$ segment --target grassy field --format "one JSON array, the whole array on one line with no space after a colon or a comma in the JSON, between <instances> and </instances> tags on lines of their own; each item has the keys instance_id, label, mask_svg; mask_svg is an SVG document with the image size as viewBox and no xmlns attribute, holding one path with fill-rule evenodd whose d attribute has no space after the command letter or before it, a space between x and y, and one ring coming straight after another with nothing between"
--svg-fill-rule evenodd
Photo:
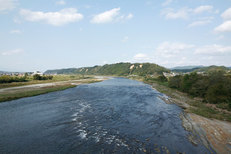
<instances>
[{"instance_id":1,"label":"grassy field","mask_svg":"<svg viewBox=\"0 0 231 154\"><path fill-rule=\"evenodd\" d=\"M28 77L26 82L19 82L5 83L1 83L0 85L0 89L4 88L15 87L29 85L35 84L48 83L62 81L74 80L87 79L93 78L93 76L89 76L75 75L54 75L52 80L33 80L32 76L30 76Z\"/></svg>"},{"instance_id":2,"label":"grassy field","mask_svg":"<svg viewBox=\"0 0 231 154\"><path fill-rule=\"evenodd\" d=\"M66 89L75 87L75 85L67 84L63 85L61 85L45 87L40 89L36 89L32 90L34 89L20 91L16 92L0 94L0 102L3 102L17 99L25 97L29 97L38 95L47 93L57 91L64 90Z\"/></svg>"},{"instance_id":3,"label":"grassy field","mask_svg":"<svg viewBox=\"0 0 231 154\"><path fill-rule=\"evenodd\" d=\"M47 93L57 91L64 90L70 88L76 87L77 85L89 83L93 83L102 81L103 80L95 79L92 77L83 77L85 78L76 76L75 78L68 76L63 75L65 76L59 76L54 79L55 80L37 81L28 81L30 82L26 84L18 82L19 83L8 83L7 87L16 87L18 88L2 89L2 91L0 93L0 102L3 102L17 99L25 97L29 97ZM37 84L39 83L45 83L42 87L42 85L37 86L32 84ZM30 87L21 87L19 86L24 86L22 85L33 85Z\"/></svg>"}]
</instances>

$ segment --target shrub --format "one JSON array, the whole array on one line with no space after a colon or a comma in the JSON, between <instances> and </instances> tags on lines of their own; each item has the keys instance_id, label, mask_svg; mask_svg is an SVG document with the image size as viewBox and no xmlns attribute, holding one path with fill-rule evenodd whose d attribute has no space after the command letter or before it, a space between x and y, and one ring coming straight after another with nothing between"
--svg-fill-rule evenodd
<instances>
[{"instance_id":1,"label":"shrub","mask_svg":"<svg viewBox=\"0 0 231 154\"><path fill-rule=\"evenodd\" d=\"M167 82L169 80L163 75L160 76L156 79L161 82Z\"/></svg>"},{"instance_id":2,"label":"shrub","mask_svg":"<svg viewBox=\"0 0 231 154\"><path fill-rule=\"evenodd\" d=\"M33 75L33 80L52 80L53 78L54 77L50 75L44 76L42 76L38 74L34 74L36 75Z\"/></svg>"},{"instance_id":3,"label":"shrub","mask_svg":"<svg viewBox=\"0 0 231 154\"><path fill-rule=\"evenodd\" d=\"M7 75L2 75L4 76L0 76L0 83L4 83L19 82L25 82L26 81L26 77L25 76L23 77L14 77Z\"/></svg>"}]
</instances>

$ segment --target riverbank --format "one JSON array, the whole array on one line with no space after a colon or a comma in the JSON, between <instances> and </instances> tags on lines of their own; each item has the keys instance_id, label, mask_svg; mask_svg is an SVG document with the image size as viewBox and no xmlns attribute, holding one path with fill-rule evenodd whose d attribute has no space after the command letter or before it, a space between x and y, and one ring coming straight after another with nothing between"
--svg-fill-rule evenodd
<instances>
[{"instance_id":1,"label":"riverbank","mask_svg":"<svg viewBox=\"0 0 231 154\"><path fill-rule=\"evenodd\" d=\"M8 88L13 87L17 87L30 85L41 84L48 83L59 82L73 80L91 79L95 78L93 77L95 76L89 76L91 75L86 76L78 75L54 75L52 79L53 80L33 80L33 77L32 76L28 76L26 79L26 81L22 82L18 82L4 83L0 83L0 89Z\"/></svg>"},{"instance_id":2,"label":"riverbank","mask_svg":"<svg viewBox=\"0 0 231 154\"><path fill-rule=\"evenodd\" d=\"M184 113L181 117L183 126L186 130L190 131L195 135L199 135L203 143L207 148L211 147L218 153L231 153L231 124L230 122L231 114L224 111L218 111L215 109L209 107L205 104L200 99L196 98L192 98L185 94L174 89L169 88L163 85L156 83L151 83L152 87L158 91L167 95L168 97L162 99L167 103L173 103L179 106L184 109ZM197 141L195 141L193 136L189 136L189 140L196 145Z\"/></svg>"},{"instance_id":3,"label":"riverbank","mask_svg":"<svg viewBox=\"0 0 231 154\"><path fill-rule=\"evenodd\" d=\"M152 88L166 95L168 97L160 97L164 102L170 104L175 104L182 108L184 111L181 116L182 122L182 126L188 131L192 133L188 138L195 146L199 141L197 141L195 136L199 135L202 143L209 149L211 148L218 153L231 153L231 112L217 108L210 104L206 104L202 102L202 99L198 98L193 98L184 93L181 92L175 89L170 88L163 84L156 82L149 83L145 82L146 83L152 86ZM142 77L132 77L131 79L137 80L143 82L144 82Z\"/></svg>"},{"instance_id":4,"label":"riverbank","mask_svg":"<svg viewBox=\"0 0 231 154\"><path fill-rule=\"evenodd\" d=\"M88 79L72 80L55 82L38 84L32 84L24 86L12 87L8 88L4 88L0 89L0 102L3 102L17 99L25 97L29 97L43 94L56 91L64 90L66 89L75 87L81 84L91 83L98 82L105 80L106 80L105 76L104 78L94 78Z\"/></svg>"}]
</instances>

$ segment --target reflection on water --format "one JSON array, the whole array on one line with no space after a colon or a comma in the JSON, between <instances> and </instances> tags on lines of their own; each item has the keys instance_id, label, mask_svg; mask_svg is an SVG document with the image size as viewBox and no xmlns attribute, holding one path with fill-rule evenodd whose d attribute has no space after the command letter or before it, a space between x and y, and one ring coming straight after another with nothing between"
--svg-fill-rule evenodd
<instances>
[{"instance_id":1,"label":"reflection on water","mask_svg":"<svg viewBox=\"0 0 231 154\"><path fill-rule=\"evenodd\" d=\"M195 146L186 139L189 133L183 129L179 116L182 111L176 105L164 103L158 96L163 95L155 91L149 86L140 82L121 78L115 78L103 82L91 84L81 85L75 88L28 98L25 98L9 102L0 104L0 153L146 153L179 153L210 153L203 145L199 144Z\"/></svg>"}]
</instances>

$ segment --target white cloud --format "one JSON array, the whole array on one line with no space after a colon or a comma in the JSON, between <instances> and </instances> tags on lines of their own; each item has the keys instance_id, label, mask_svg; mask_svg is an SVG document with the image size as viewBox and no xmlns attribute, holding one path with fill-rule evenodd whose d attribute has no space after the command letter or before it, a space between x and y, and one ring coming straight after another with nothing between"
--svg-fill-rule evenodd
<instances>
[{"instance_id":1,"label":"white cloud","mask_svg":"<svg viewBox=\"0 0 231 154\"><path fill-rule=\"evenodd\" d=\"M135 60L139 60L143 61L144 60L148 60L149 59L147 55L142 53L140 53L136 54L133 58Z\"/></svg>"},{"instance_id":2,"label":"white cloud","mask_svg":"<svg viewBox=\"0 0 231 154\"><path fill-rule=\"evenodd\" d=\"M172 0L167 0L161 4L163 5L161 6L166 6L172 3L174 1Z\"/></svg>"},{"instance_id":3,"label":"white cloud","mask_svg":"<svg viewBox=\"0 0 231 154\"><path fill-rule=\"evenodd\" d=\"M184 52L188 52L196 54L217 55L227 53L231 53L231 46L218 45L216 44L201 46L197 46L189 44L182 43L170 42L162 42L156 49L156 53L160 55L161 56L165 57L180 56L178 55Z\"/></svg>"},{"instance_id":4,"label":"white cloud","mask_svg":"<svg viewBox=\"0 0 231 154\"><path fill-rule=\"evenodd\" d=\"M201 26L211 23L213 19L213 17L208 17L210 18L206 18L195 21L188 25L189 28L197 26Z\"/></svg>"},{"instance_id":5,"label":"white cloud","mask_svg":"<svg viewBox=\"0 0 231 154\"><path fill-rule=\"evenodd\" d=\"M16 29L17 30L12 30L11 29L10 34L21 34L22 32L21 31Z\"/></svg>"},{"instance_id":6,"label":"white cloud","mask_svg":"<svg viewBox=\"0 0 231 154\"><path fill-rule=\"evenodd\" d=\"M44 22L48 24L50 24L54 26L61 26L70 23L78 21L82 19L83 19L83 15L77 12L77 9L73 8L65 8L67 9L63 9L57 12L50 12L32 11L24 9L21 9L20 11L20 15L25 18L25 20L33 22Z\"/></svg>"},{"instance_id":7,"label":"white cloud","mask_svg":"<svg viewBox=\"0 0 231 154\"><path fill-rule=\"evenodd\" d=\"M215 39L220 40L221 40L225 38L225 36L224 35L220 35Z\"/></svg>"},{"instance_id":8,"label":"white cloud","mask_svg":"<svg viewBox=\"0 0 231 154\"><path fill-rule=\"evenodd\" d=\"M163 15L164 15L166 19L188 19L190 16L199 14L205 12L212 12L213 8L213 6L209 5L201 5L203 6L198 6L198 7L194 9L185 7L183 8L181 8L177 10L175 10L171 8L164 9L161 13Z\"/></svg>"},{"instance_id":9,"label":"white cloud","mask_svg":"<svg viewBox=\"0 0 231 154\"><path fill-rule=\"evenodd\" d=\"M225 20L231 20L231 8L230 8L226 10L222 13L221 17Z\"/></svg>"},{"instance_id":10,"label":"white cloud","mask_svg":"<svg viewBox=\"0 0 231 154\"><path fill-rule=\"evenodd\" d=\"M57 1L56 4L59 5L65 5L67 3L63 0L59 0L61 1Z\"/></svg>"},{"instance_id":11,"label":"white cloud","mask_svg":"<svg viewBox=\"0 0 231 154\"><path fill-rule=\"evenodd\" d=\"M176 11L174 9L168 8L169 9L164 9L161 14L165 16L166 19L186 19L188 18L188 14L189 10L188 8L182 8Z\"/></svg>"},{"instance_id":12,"label":"white cloud","mask_svg":"<svg viewBox=\"0 0 231 154\"><path fill-rule=\"evenodd\" d=\"M115 8L113 9L112 9L108 11L106 11L102 13L95 15L94 16L91 20L91 23L101 24L102 23L107 23L116 22L129 19L133 18L133 14L129 13L131 14L125 15L120 15L120 8Z\"/></svg>"},{"instance_id":13,"label":"white cloud","mask_svg":"<svg viewBox=\"0 0 231 154\"><path fill-rule=\"evenodd\" d=\"M186 50L191 49L195 46L194 45L182 43L176 42L164 42L160 44L156 49L157 54L160 54L166 57L170 57L175 55L181 52Z\"/></svg>"},{"instance_id":14,"label":"white cloud","mask_svg":"<svg viewBox=\"0 0 231 154\"><path fill-rule=\"evenodd\" d=\"M23 22L17 17L16 16L13 20L14 23L21 24Z\"/></svg>"},{"instance_id":15,"label":"white cloud","mask_svg":"<svg viewBox=\"0 0 231 154\"><path fill-rule=\"evenodd\" d=\"M214 31L217 32L231 32L231 8L230 8L226 10L221 14L221 16L224 20L224 22L220 25L216 27L215 27Z\"/></svg>"},{"instance_id":16,"label":"white cloud","mask_svg":"<svg viewBox=\"0 0 231 154\"><path fill-rule=\"evenodd\" d=\"M9 56L19 54L25 52L21 49L16 49L7 51L1 53L1 55L5 56Z\"/></svg>"},{"instance_id":17,"label":"white cloud","mask_svg":"<svg viewBox=\"0 0 231 154\"><path fill-rule=\"evenodd\" d=\"M220 11L217 9L217 11L216 9L214 13L216 14L219 14Z\"/></svg>"},{"instance_id":18,"label":"white cloud","mask_svg":"<svg viewBox=\"0 0 231 154\"><path fill-rule=\"evenodd\" d=\"M126 36L122 39L122 42L127 42L129 38L130 37Z\"/></svg>"},{"instance_id":19,"label":"white cloud","mask_svg":"<svg viewBox=\"0 0 231 154\"><path fill-rule=\"evenodd\" d=\"M196 15L197 14L205 12L211 12L213 10L213 6L209 5L203 5L201 6L200 6L194 9L193 11Z\"/></svg>"},{"instance_id":20,"label":"white cloud","mask_svg":"<svg viewBox=\"0 0 231 154\"><path fill-rule=\"evenodd\" d=\"M16 6L16 0L0 0L0 12L3 11L11 10L15 8Z\"/></svg>"},{"instance_id":21,"label":"white cloud","mask_svg":"<svg viewBox=\"0 0 231 154\"><path fill-rule=\"evenodd\" d=\"M208 45L200 47L197 48L194 53L197 54L202 54L211 55L216 54L216 55L218 54L231 53L231 46L226 46L214 44L212 45Z\"/></svg>"},{"instance_id":22,"label":"white cloud","mask_svg":"<svg viewBox=\"0 0 231 154\"><path fill-rule=\"evenodd\" d=\"M225 22L218 26L214 29L216 32L231 32L231 20L227 21L225 21Z\"/></svg>"},{"instance_id":23,"label":"white cloud","mask_svg":"<svg viewBox=\"0 0 231 154\"><path fill-rule=\"evenodd\" d=\"M128 19L132 19L133 17L133 15L134 14L130 13L125 17Z\"/></svg>"},{"instance_id":24,"label":"white cloud","mask_svg":"<svg viewBox=\"0 0 231 154\"><path fill-rule=\"evenodd\" d=\"M163 42L157 47L152 56L152 61L159 64L169 67L173 67L179 65L230 65L231 51L231 46L227 46L223 45L213 44L203 46L199 46L188 44L182 43L167 42Z\"/></svg>"}]
</instances>

